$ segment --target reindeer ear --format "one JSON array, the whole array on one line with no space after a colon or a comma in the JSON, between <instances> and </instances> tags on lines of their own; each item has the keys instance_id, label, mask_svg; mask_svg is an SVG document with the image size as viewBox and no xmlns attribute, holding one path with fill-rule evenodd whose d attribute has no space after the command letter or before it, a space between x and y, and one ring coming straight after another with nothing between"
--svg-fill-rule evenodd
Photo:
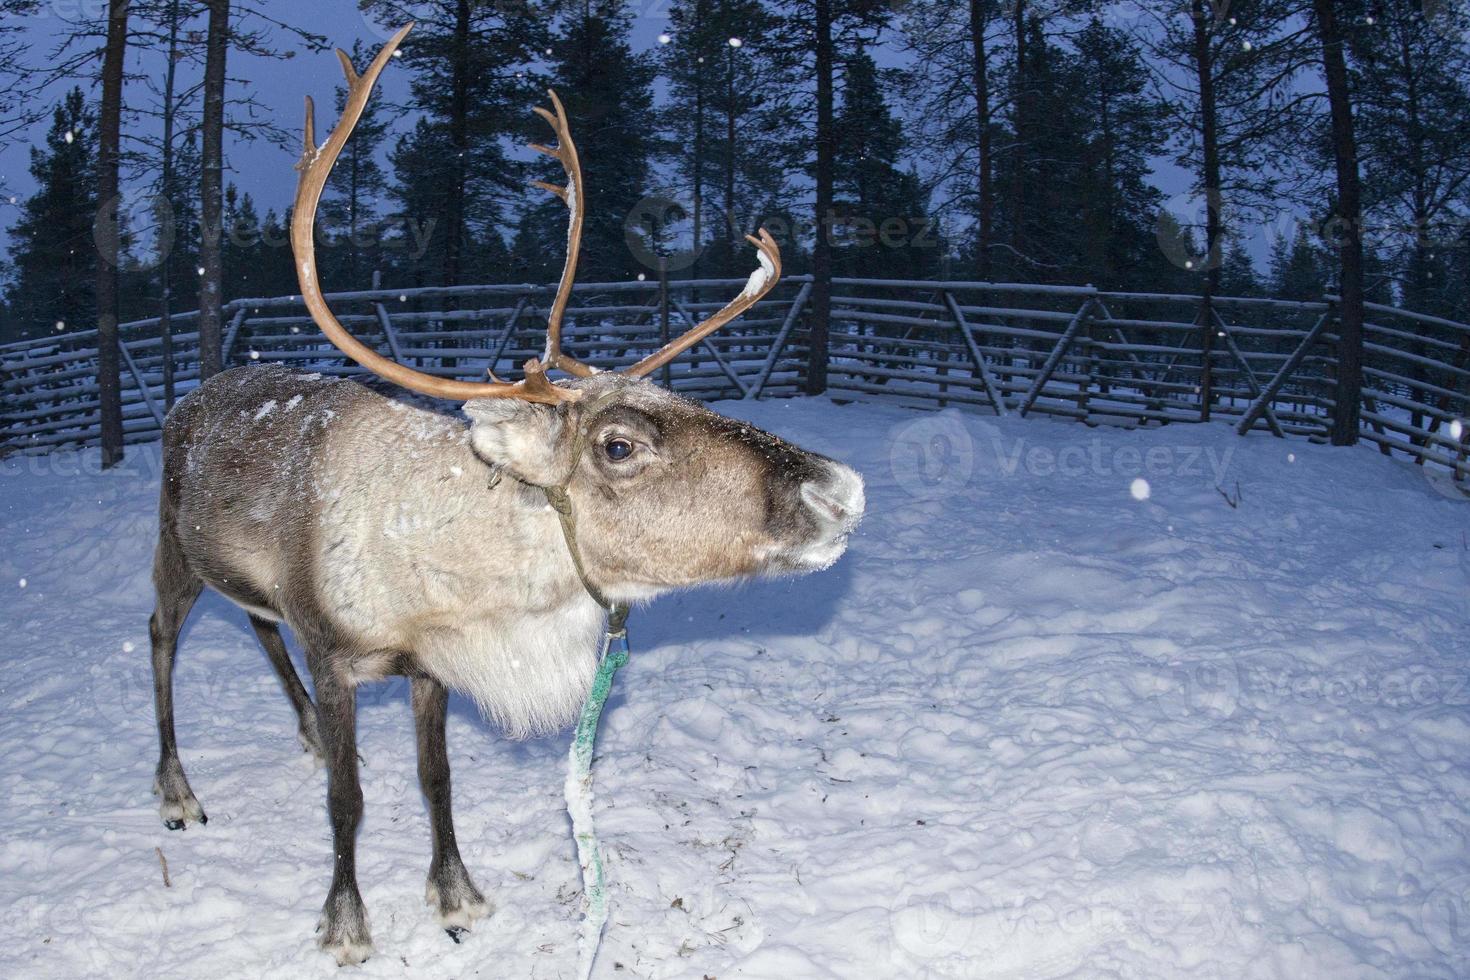
<instances>
[{"instance_id":1,"label":"reindeer ear","mask_svg":"<svg viewBox=\"0 0 1470 980\"><path fill-rule=\"evenodd\" d=\"M503 468L515 478L534 485L549 486L557 484L565 477L568 466L565 457L569 450L565 436L568 431L566 413L558 406L539 404L511 398L471 399L462 408L471 420L470 437L472 448L485 461Z\"/></svg>"}]
</instances>

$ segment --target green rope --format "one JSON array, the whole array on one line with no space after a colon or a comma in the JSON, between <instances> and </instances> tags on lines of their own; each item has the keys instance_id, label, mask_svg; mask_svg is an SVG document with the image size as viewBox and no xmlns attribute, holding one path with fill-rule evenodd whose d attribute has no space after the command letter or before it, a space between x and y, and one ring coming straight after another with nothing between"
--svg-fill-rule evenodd
<instances>
[{"instance_id":1,"label":"green rope","mask_svg":"<svg viewBox=\"0 0 1470 980\"><path fill-rule=\"evenodd\" d=\"M629 607L611 602L590 580L582 561L572 503L567 490L586 444L586 430L580 427L575 432L571 449L572 469L560 485L542 487L547 500L558 516L561 530L577 576L589 596L609 614L596 674L580 714L570 749L564 792L582 872L585 913L579 928L578 976L585 980L590 979L608 912L604 864L593 824L591 765L599 721L616 672L628 662L629 650L626 628ZM583 410L584 420L590 420L599 408L616 394L615 389L592 401Z\"/></svg>"},{"instance_id":2,"label":"green rope","mask_svg":"<svg viewBox=\"0 0 1470 980\"><path fill-rule=\"evenodd\" d=\"M590 978L608 913L604 865L592 818L592 784L591 765L596 735L602 712L616 673L629 659L627 635L621 621L626 618L626 607L617 607L605 638L599 665L576 727L569 754L568 773L564 790L582 872L586 909L579 931L578 977ZM614 640L618 641L619 649L611 650Z\"/></svg>"}]
</instances>

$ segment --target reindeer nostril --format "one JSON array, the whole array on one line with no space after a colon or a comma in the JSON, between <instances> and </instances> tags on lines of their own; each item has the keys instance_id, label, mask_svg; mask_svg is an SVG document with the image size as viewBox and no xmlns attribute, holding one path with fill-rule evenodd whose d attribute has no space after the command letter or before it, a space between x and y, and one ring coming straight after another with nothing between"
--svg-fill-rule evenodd
<instances>
[{"instance_id":1,"label":"reindeer nostril","mask_svg":"<svg viewBox=\"0 0 1470 980\"><path fill-rule=\"evenodd\" d=\"M862 514L864 506L863 484L860 476L848 467L833 463L826 480L804 482L801 486L801 497L806 504L819 515L829 521L844 525L855 524Z\"/></svg>"},{"instance_id":2,"label":"reindeer nostril","mask_svg":"<svg viewBox=\"0 0 1470 980\"><path fill-rule=\"evenodd\" d=\"M806 482L801 485L801 495L807 506L816 511L825 518L832 521L841 521L844 514L841 504L828 495L825 488L814 482Z\"/></svg>"}]
</instances>

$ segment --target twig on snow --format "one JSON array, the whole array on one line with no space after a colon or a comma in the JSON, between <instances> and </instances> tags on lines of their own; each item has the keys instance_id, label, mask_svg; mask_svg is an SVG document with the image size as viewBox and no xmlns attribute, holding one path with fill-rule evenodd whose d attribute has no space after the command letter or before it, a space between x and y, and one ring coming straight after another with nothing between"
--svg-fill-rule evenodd
<instances>
[{"instance_id":1,"label":"twig on snow","mask_svg":"<svg viewBox=\"0 0 1470 980\"><path fill-rule=\"evenodd\" d=\"M1224 490L1218 486L1216 488L1229 506L1233 509L1237 509L1241 499L1241 492L1238 479L1236 482L1234 499Z\"/></svg>"}]
</instances>

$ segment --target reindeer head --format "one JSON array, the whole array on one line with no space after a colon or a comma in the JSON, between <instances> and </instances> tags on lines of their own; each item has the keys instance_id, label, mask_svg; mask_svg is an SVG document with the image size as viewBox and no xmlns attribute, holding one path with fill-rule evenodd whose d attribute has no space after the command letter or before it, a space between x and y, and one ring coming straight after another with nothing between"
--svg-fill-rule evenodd
<instances>
[{"instance_id":1,"label":"reindeer head","mask_svg":"<svg viewBox=\"0 0 1470 980\"><path fill-rule=\"evenodd\" d=\"M758 249L760 264L738 297L691 331L619 373L602 373L560 350L562 320L575 274L585 211L580 165L561 101L551 92L554 111L534 110L552 125L558 146L532 146L562 163L569 179L564 187L536 182L566 203L570 213L567 260L549 316L546 353L526 363L523 381L464 382L430 376L384 357L352 338L328 308L315 275L313 226L316 208L330 170L367 103L376 79L411 26L399 30L360 78L339 50L349 90L341 119L322 147L315 146L311 100L307 100L306 145L293 215L292 239L304 301L318 324L339 349L378 375L423 394L466 401L472 444L480 457L530 487L564 487L576 511L580 547L588 575L613 600L639 599L671 587L757 574L809 571L827 567L841 554L863 511L863 483L854 470L660 389L643 378L757 303L780 280L780 251L766 231L746 238ZM574 377L555 384L546 375L554 368Z\"/></svg>"},{"instance_id":2,"label":"reindeer head","mask_svg":"<svg viewBox=\"0 0 1470 980\"><path fill-rule=\"evenodd\" d=\"M863 515L863 481L850 467L800 449L749 424L730 419L645 381L604 373L575 383L583 398L555 405L498 399L472 400L464 406L472 421L471 442L479 456L532 487L565 486L576 513L579 545L588 575L613 600L642 599L675 586L754 575L805 572L827 567L843 553L848 536Z\"/></svg>"}]
</instances>

